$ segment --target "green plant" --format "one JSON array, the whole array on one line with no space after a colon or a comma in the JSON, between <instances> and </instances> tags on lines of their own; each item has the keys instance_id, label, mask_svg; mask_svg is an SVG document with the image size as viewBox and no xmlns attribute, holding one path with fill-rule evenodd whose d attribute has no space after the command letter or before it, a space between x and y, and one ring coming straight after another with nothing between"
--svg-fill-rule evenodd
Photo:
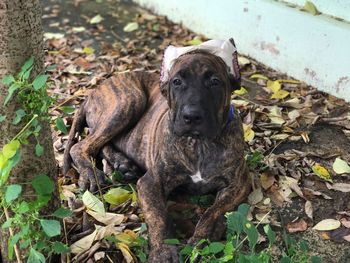
<instances>
[{"instance_id":1,"label":"green plant","mask_svg":"<svg viewBox=\"0 0 350 263\"><path fill-rule=\"evenodd\" d=\"M299 243L289 235L285 234L283 238L287 249L284 251L280 262L283 263L310 263L308 262L315 263L321 263L321 261L319 257L313 256L310 257L308 251L309 250L308 245L306 241L302 240Z\"/></svg>"},{"instance_id":2,"label":"green plant","mask_svg":"<svg viewBox=\"0 0 350 263\"><path fill-rule=\"evenodd\" d=\"M272 248L276 241L276 235L269 225L265 225L263 228L268 240L268 245L263 249L257 250L256 247L258 240L259 234L256 226L246 219L249 209L249 205L243 204L239 206L237 212L226 213L227 225L227 232L226 241L220 242L211 242L205 239L201 240L194 246L187 245L180 250L181 262L194 262L217 263L227 262L240 263L266 263L271 262L272 256ZM280 262L304 263L309 262L321 262L319 258L315 257L310 257L304 242L298 243L294 241L289 236L287 251L284 252ZM178 244L173 239L172 244Z\"/></svg>"},{"instance_id":3,"label":"green plant","mask_svg":"<svg viewBox=\"0 0 350 263\"><path fill-rule=\"evenodd\" d=\"M40 121L49 120L48 110L54 100L46 93L46 87L47 75L38 75L31 83L29 80L34 61L32 57L23 65L19 74L15 78L12 74L4 77L3 84L9 87L8 94L4 102L5 107L15 94L16 99L20 108L16 111L16 115L12 121L12 125L25 124L18 134L8 143L4 145L0 152L0 206L5 216L6 220L2 226L3 229L8 229L10 233L8 244L8 258L13 260L14 252L19 259L18 248L27 252L27 262L45 262L45 258L44 253L48 258L53 254L60 254L68 251L68 247L55 239L61 234L61 226L59 221L53 218L62 218L72 215L70 211L62 208L58 209L51 215L42 215L41 211L47 205L51 198L54 190L54 184L48 176L44 175L37 175L30 184L35 194L29 198L22 195L22 185L16 184L7 184L11 171L20 161L21 156L20 151L21 147L29 143L29 138L33 136L36 140L35 154L39 157L43 154L44 150L39 141L39 133L41 129ZM30 191L28 184L25 189Z\"/></svg>"},{"instance_id":4,"label":"green plant","mask_svg":"<svg viewBox=\"0 0 350 263\"><path fill-rule=\"evenodd\" d=\"M252 170L258 171L261 172L267 169L268 166L263 162L264 157L262 153L258 151L254 151L247 154L245 157L248 167Z\"/></svg>"}]
</instances>

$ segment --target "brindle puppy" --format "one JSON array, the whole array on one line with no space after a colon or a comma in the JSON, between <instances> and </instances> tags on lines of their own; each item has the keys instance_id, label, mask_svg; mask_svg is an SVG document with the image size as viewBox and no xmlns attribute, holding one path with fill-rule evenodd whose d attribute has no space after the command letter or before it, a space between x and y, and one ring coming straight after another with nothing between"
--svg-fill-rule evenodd
<instances>
[{"instance_id":1,"label":"brindle puppy","mask_svg":"<svg viewBox=\"0 0 350 263\"><path fill-rule=\"evenodd\" d=\"M147 173L137 183L139 199L149 231L150 251L149 262L179 262L175 246L164 244L163 239L174 238L166 207L167 197L171 191L180 186L198 194L217 192L216 201L206 211L199 221L189 242L192 243L203 238L216 239L223 233L218 230L224 213L233 209L245 198L250 190L250 182L245 161L243 157L244 145L242 126L238 114L229 107L232 88L238 88L239 84L228 71L225 63L220 57L204 52L193 52L181 56L176 60L170 72L169 80L159 87L157 74L134 72L121 74L108 79L97 89L93 91L78 111L71 129L65 155L64 171L68 171L72 159L80 174L79 184L83 188L95 189L96 183L89 156L96 156L101 150L105 158L116 168L129 158ZM91 133L83 140L74 145L74 137L86 125ZM97 171L99 180L103 180L103 172Z\"/></svg>"}]
</instances>

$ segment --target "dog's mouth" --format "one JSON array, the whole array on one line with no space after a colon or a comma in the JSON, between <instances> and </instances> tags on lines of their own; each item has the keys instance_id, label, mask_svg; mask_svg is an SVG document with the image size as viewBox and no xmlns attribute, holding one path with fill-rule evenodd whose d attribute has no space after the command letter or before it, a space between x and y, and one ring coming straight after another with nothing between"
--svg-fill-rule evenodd
<instances>
[{"instance_id":1,"label":"dog's mouth","mask_svg":"<svg viewBox=\"0 0 350 263\"><path fill-rule=\"evenodd\" d=\"M189 131L184 133L182 136L191 138L195 139L199 139L203 137L202 133L198 131L194 130L195 131Z\"/></svg>"}]
</instances>

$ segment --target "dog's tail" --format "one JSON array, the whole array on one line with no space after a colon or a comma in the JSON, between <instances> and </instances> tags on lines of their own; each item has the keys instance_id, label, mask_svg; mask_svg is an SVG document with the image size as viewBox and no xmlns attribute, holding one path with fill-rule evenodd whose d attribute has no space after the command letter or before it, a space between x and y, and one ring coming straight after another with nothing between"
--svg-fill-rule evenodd
<instances>
[{"instance_id":1,"label":"dog's tail","mask_svg":"<svg viewBox=\"0 0 350 263\"><path fill-rule=\"evenodd\" d=\"M65 176L71 167L72 159L70 153L70 151L73 146L76 142L75 138L77 133L80 134L82 131L85 125L86 121L85 109L84 108L86 101L84 101L81 105L78 111L75 113L73 122L70 130L67 144L64 152L63 167L63 173Z\"/></svg>"}]
</instances>

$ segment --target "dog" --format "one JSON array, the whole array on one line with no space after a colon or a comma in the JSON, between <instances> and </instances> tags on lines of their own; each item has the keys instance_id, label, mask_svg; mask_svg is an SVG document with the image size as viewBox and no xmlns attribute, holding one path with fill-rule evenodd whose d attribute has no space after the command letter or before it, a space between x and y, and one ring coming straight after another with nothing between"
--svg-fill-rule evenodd
<instances>
[{"instance_id":1,"label":"dog","mask_svg":"<svg viewBox=\"0 0 350 263\"><path fill-rule=\"evenodd\" d=\"M73 162L80 175L79 186L84 189L96 190L96 179L103 183L104 177L103 172L92 167L90 158L100 154L116 169L131 177L135 174L135 166L145 173L137 182L138 197L148 228L150 249L149 262L179 262L176 246L165 244L164 240L174 237L171 222L167 213L166 203L168 195L176 188L180 187L197 194L217 193L214 204L207 209L196 225L194 233L188 242L192 244L203 238L214 240L222 236L223 216L226 212L232 210L244 200L250 191L249 173L244 157L245 144L241 121L237 112L230 104L232 91L240 87L240 77L238 67L236 50L233 41L224 41L212 40L195 47L176 48L172 46L165 51L160 83L158 74L143 72L129 72L113 76L105 81L89 95L76 114L70 132L64 155L64 172L66 173ZM89 128L89 136L77 143L75 138L85 126Z\"/></svg>"}]
</instances>

